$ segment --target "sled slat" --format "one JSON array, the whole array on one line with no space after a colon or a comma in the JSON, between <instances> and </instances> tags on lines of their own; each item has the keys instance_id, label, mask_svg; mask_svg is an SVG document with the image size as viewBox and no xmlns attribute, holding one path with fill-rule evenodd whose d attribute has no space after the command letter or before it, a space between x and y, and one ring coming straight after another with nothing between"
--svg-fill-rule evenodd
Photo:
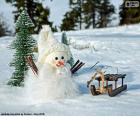
<instances>
[{"instance_id":1,"label":"sled slat","mask_svg":"<svg viewBox=\"0 0 140 116\"><path fill-rule=\"evenodd\" d=\"M117 95L123 91L127 89L127 85L123 85L123 86L117 88L111 92L108 91L109 96L112 97L116 96Z\"/></svg>"},{"instance_id":2,"label":"sled slat","mask_svg":"<svg viewBox=\"0 0 140 116\"><path fill-rule=\"evenodd\" d=\"M112 81L116 81L120 78L125 78L126 74L108 74L104 75L105 80ZM101 78L100 77L96 77L96 80L100 81L99 80L101 81Z\"/></svg>"}]
</instances>

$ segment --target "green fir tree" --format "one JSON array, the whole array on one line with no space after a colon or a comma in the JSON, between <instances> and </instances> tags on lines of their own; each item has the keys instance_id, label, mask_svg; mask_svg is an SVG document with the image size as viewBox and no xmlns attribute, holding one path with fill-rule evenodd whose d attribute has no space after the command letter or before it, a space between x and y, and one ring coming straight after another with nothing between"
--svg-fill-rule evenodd
<instances>
[{"instance_id":1,"label":"green fir tree","mask_svg":"<svg viewBox=\"0 0 140 116\"><path fill-rule=\"evenodd\" d=\"M62 36L61 42L67 45L68 47L69 45L69 44L66 33L64 32L63 31ZM68 62L72 67L74 64L74 60L73 55Z\"/></svg>"},{"instance_id":2,"label":"green fir tree","mask_svg":"<svg viewBox=\"0 0 140 116\"><path fill-rule=\"evenodd\" d=\"M99 15L98 17L98 21L97 24L98 22L98 27L101 28L107 27L110 22L112 21L112 17L111 16L115 13L115 9L113 4L111 4L110 0L100 0L100 3L98 11Z\"/></svg>"},{"instance_id":3,"label":"green fir tree","mask_svg":"<svg viewBox=\"0 0 140 116\"><path fill-rule=\"evenodd\" d=\"M14 12L13 11L15 18L15 22L20 14L19 13L23 10L24 6L26 8L29 15L31 19L35 26L34 31L33 29L33 33L39 33L40 30L43 24L44 25L46 24L51 26L49 27L51 27L53 31L58 31L54 28L53 27L52 25L54 24L50 21L49 22L50 9L47 7L44 8L42 4L39 0L4 0L9 3L10 3L17 8L16 9Z\"/></svg>"},{"instance_id":4,"label":"green fir tree","mask_svg":"<svg viewBox=\"0 0 140 116\"><path fill-rule=\"evenodd\" d=\"M67 45L69 45L67 38L67 36L65 32L64 33L63 31L62 36L61 42Z\"/></svg>"},{"instance_id":5,"label":"green fir tree","mask_svg":"<svg viewBox=\"0 0 140 116\"><path fill-rule=\"evenodd\" d=\"M63 18L62 23L60 27L61 31L75 30L75 27L79 26L78 25L78 18L77 11L75 10L70 10L72 11L68 11L64 16L64 20Z\"/></svg>"},{"instance_id":6,"label":"green fir tree","mask_svg":"<svg viewBox=\"0 0 140 116\"><path fill-rule=\"evenodd\" d=\"M97 21L97 13L99 12L97 12L99 8L100 2L100 0L84 0L83 4L82 2L83 14L83 23L85 23L85 28L91 28L89 27L96 28L97 23L96 25Z\"/></svg>"},{"instance_id":7,"label":"green fir tree","mask_svg":"<svg viewBox=\"0 0 140 116\"><path fill-rule=\"evenodd\" d=\"M84 0L69 0L69 3L72 11L74 11L76 15L78 20L75 22L78 24L80 31L82 28L82 19L83 21L82 16L82 4Z\"/></svg>"},{"instance_id":8,"label":"green fir tree","mask_svg":"<svg viewBox=\"0 0 140 116\"><path fill-rule=\"evenodd\" d=\"M112 15L115 13L115 8L113 4L111 4L110 0L69 0L70 2L69 7L70 5L70 11L69 11L64 15L64 19L62 21L61 27L60 27L62 31L75 30L79 28L79 29L88 28L101 28L109 26L110 23L113 19Z\"/></svg>"},{"instance_id":9,"label":"green fir tree","mask_svg":"<svg viewBox=\"0 0 140 116\"><path fill-rule=\"evenodd\" d=\"M4 22L4 18L2 14L0 14L0 37L3 36L10 35L11 32L10 31L8 28L8 27L5 21Z\"/></svg>"},{"instance_id":10,"label":"green fir tree","mask_svg":"<svg viewBox=\"0 0 140 116\"><path fill-rule=\"evenodd\" d=\"M74 66L74 60L73 55L68 62L72 68L73 64Z\"/></svg>"},{"instance_id":11,"label":"green fir tree","mask_svg":"<svg viewBox=\"0 0 140 116\"><path fill-rule=\"evenodd\" d=\"M135 0L123 0L123 2L120 7L120 13L119 11L120 19L120 25L129 24L133 24L140 23L140 5L137 7L127 7L126 4L127 3L131 1L137 1Z\"/></svg>"},{"instance_id":12,"label":"green fir tree","mask_svg":"<svg viewBox=\"0 0 140 116\"><path fill-rule=\"evenodd\" d=\"M80 30L82 27L82 4L81 0L76 0L76 3L73 2L73 0L69 0L70 11L66 12L62 21L62 23L60 27L61 31L75 30L79 28Z\"/></svg>"},{"instance_id":13,"label":"green fir tree","mask_svg":"<svg viewBox=\"0 0 140 116\"><path fill-rule=\"evenodd\" d=\"M14 86L23 86L24 84L24 80L25 74L28 69L28 65L27 67L25 56L26 57L30 55L33 56L33 51L32 51L35 44L35 40L31 37L30 30L34 25L31 20L26 10L23 10L19 17L18 18L16 24L17 33L16 34L16 38L13 42L11 46L12 49L15 49L14 59L13 60L10 64L10 66L14 67L15 69L15 70L12 75L11 79L9 80L8 84Z\"/></svg>"}]
</instances>

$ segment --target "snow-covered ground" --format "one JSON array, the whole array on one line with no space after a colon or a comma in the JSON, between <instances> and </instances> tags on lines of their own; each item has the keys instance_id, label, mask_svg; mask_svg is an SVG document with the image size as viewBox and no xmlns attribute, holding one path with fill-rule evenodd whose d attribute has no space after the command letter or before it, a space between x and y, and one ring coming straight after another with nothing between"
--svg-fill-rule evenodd
<instances>
[{"instance_id":1,"label":"snow-covered ground","mask_svg":"<svg viewBox=\"0 0 140 116\"><path fill-rule=\"evenodd\" d=\"M79 59L87 64L73 77L79 85L81 91L81 95L75 98L71 99L66 99L54 101L50 101L46 103L42 104L30 104L25 102L24 99L25 97L28 98L28 96L24 95L24 92L22 88L12 88L6 85L5 85L7 81L10 77L12 72L12 68L8 65L12 58L13 52L8 47L11 42L13 38L11 37L6 37L0 38L0 62L1 60L0 67L0 113L45 113L46 116L133 116L140 116L140 110L139 112L140 104L140 76L139 78L140 72L140 59L139 61L140 55L140 25L135 25L129 26L118 27L103 29L87 30L66 32L71 46L70 45L75 60ZM123 92L115 97L112 98L107 95L93 96L91 95L86 87L86 83L91 77L97 68L102 68L108 73L117 73L117 68L119 73L126 73L127 75L125 81L127 83L128 87L127 91ZM93 69L89 68L94 65L97 61L101 62ZM55 33L56 38L61 39L61 33Z\"/></svg>"}]
</instances>

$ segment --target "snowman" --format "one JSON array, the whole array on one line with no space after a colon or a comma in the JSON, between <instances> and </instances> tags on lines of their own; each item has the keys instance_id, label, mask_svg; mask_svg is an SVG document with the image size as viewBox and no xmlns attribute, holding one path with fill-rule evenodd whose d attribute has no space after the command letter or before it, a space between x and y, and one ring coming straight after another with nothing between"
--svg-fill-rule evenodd
<instances>
[{"instance_id":1,"label":"snowman","mask_svg":"<svg viewBox=\"0 0 140 116\"><path fill-rule=\"evenodd\" d=\"M72 77L70 70L70 65L67 63L71 56L71 53L69 47L66 46L66 45L59 42L55 39L51 30L49 26L48 25L44 25L43 27L42 25L42 29L39 34L38 47L38 54L39 52L38 60L36 64L38 68L38 75L33 75L35 74L31 71L29 71L26 77L25 83L25 87L29 96L30 102L45 102L49 100L59 99L75 97L76 96L79 94L79 91L77 86Z\"/></svg>"}]
</instances>

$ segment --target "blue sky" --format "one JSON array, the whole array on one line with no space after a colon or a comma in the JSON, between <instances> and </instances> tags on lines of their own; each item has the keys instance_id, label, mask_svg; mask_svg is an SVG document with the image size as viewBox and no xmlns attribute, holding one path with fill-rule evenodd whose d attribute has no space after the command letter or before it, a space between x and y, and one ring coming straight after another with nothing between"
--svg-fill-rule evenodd
<instances>
[{"instance_id":1,"label":"blue sky","mask_svg":"<svg viewBox=\"0 0 140 116\"><path fill-rule=\"evenodd\" d=\"M69 7L68 4L69 0L53 0L53 2L50 1L52 0L43 0L43 5L46 6L46 5L50 7L51 11L50 20L54 22L54 25L58 25L56 26L60 25L63 18L63 14L64 15L67 10L68 12ZM10 4L5 3L5 0L0 0L0 14L3 14L5 22L7 23L10 29L13 29L14 27L14 21L12 11L14 10L14 6L13 8ZM122 2L122 0L111 0L111 1L116 7L117 12L118 14L118 10L119 6ZM113 23L115 26L118 22L118 19L116 19ZM118 17L118 15L116 13L115 17L119 18Z\"/></svg>"}]
</instances>

